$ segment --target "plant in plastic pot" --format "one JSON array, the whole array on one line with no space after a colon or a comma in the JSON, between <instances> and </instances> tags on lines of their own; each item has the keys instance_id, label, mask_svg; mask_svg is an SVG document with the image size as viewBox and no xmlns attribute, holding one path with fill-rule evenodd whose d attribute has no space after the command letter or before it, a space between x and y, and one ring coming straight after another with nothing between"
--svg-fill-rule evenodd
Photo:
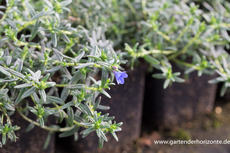
<instances>
[{"instance_id":1,"label":"plant in plastic pot","mask_svg":"<svg viewBox=\"0 0 230 153\"><path fill-rule=\"evenodd\" d=\"M99 109L105 107L100 104L101 98L97 99L98 92L110 98L112 98L105 89L110 89L110 85L114 85L113 81L115 77L119 77L120 83L124 83L124 78L128 79L120 65L121 64L119 52L115 52L110 42L106 40L103 31L88 30L82 27L74 27L63 19L62 13L66 13L69 11L68 6L72 0L60 1L38 1L31 3L27 0L7 0L7 6L0 6L4 11L0 22L1 26L0 30L1 34L0 43L0 96L0 114L1 118L0 122L1 146L7 145L9 140L13 141L24 140L22 134L15 135L15 131L19 129L25 131L25 126L20 124L26 122L13 122L15 114L17 119L28 121L29 126L26 130L30 130L35 126L48 131L46 140L38 140L38 137L34 137L33 143L41 143L40 150L35 150L28 145L33 142L25 141L19 141L23 147L23 152L43 152L43 145L41 141L45 143L44 148L48 147L49 142L54 143L52 136L55 132L60 132L60 137L65 137L74 135L77 140L79 129L81 134L84 138L92 132L96 133L100 148L102 148L105 141L109 141L106 136L110 132L116 140L117 138L116 133L121 131L122 122L118 123L113 121L114 117L102 113ZM9 148L17 148L18 144L11 143ZM96 74L102 74L97 80L93 78ZM59 123L65 124L63 128ZM46 137L46 135L40 135L40 137ZM31 135L25 135L33 137L32 132ZM55 117L55 122L52 121ZM48 152L55 152L53 150Z\"/></svg>"},{"instance_id":2,"label":"plant in plastic pot","mask_svg":"<svg viewBox=\"0 0 230 153\"><path fill-rule=\"evenodd\" d=\"M203 84L204 81L213 84L220 82L224 82L220 93L222 97L229 86L229 76L230 72L229 61L229 55L225 49L229 47L230 38L228 34L229 27L227 14L229 14L228 2L216 2L212 8L213 3L204 2L202 11L199 6L192 2L182 1L156 1L144 1L147 3L142 3L144 17L141 29L143 40L138 44L132 47L126 43L126 49L128 56L130 56L133 62L141 57L145 59L149 64L151 70L156 69L152 75L153 78L164 79L164 82L160 82L153 79L147 79L150 81L146 87L146 95L151 96L146 98L147 101L144 107L144 119L147 118L153 122L159 119L160 124L169 127L183 120L183 118L190 119L204 108L203 113L210 112L214 103L216 86L214 85ZM159 85L156 84L161 84L165 90L168 86L168 89L164 91L159 90ZM190 87L185 84L192 84L193 88L189 90L185 89ZM155 117L149 116L149 112L155 112ZM184 83L185 85L176 84L172 84L173 82ZM160 108L154 111L150 108ZM185 75L185 79L180 76L181 74ZM196 76L193 71L198 71ZM219 76L213 74L217 73ZM198 93L191 93L196 91ZM206 92L199 92L201 91L208 91ZM220 8L225 8L224 10ZM207 76L207 74L212 76Z\"/></svg>"}]
</instances>

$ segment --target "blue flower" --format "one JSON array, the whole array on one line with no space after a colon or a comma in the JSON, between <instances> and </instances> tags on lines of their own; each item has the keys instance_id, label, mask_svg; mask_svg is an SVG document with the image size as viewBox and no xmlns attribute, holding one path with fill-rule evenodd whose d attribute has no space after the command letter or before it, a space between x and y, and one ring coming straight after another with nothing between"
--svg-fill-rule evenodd
<instances>
[{"instance_id":1,"label":"blue flower","mask_svg":"<svg viewBox=\"0 0 230 153\"><path fill-rule=\"evenodd\" d=\"M129 76L125 73L127 72L121 72L113 71L114 75L115 73L117 83L120 84L124 84L124 78L127 78Z\"/></svg>"}]
</instances>

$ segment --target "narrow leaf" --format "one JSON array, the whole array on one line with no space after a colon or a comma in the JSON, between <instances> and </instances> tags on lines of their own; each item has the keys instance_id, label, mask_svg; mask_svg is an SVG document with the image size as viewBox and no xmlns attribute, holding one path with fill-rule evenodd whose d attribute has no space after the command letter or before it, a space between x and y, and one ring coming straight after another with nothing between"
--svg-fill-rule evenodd
<instances>
[{"instance_id":1,"label":"narrow leaf","mask_svg":"<svg viewBox=\"0 0 230 153\"><path fill-rule=\"evenodd\" d=\"M37 90L35 86L33 86L33 87L26 91L21 97L23 99L31 95Z\"/></svg>"}]
</instances>

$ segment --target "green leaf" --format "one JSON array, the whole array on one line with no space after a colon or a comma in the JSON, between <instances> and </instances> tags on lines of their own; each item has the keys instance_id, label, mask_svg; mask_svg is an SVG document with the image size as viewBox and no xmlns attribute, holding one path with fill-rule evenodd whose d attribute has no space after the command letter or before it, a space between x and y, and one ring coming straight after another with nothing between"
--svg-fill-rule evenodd
<instances>
[{"instance_id":1,"label":"green leaf","mask_svg":"<svg viewBox=\"0 0 230 153\"><path fill-rule=\"evenodd\" d=\"M78 134L78 132L75 132L74 135L74 141L77 141L79 137Z\"/></svg>"},{"instance_id":2,"label":"green leaf","mask_svg":"<svg viewBox=\"0 0 230 153\"><path fill-rule=\"evenodd\" d=\"M7 71L16 76L23 79L25 78L25 76L19 72L13 70L8 68L6 68Z\"/></svg>"},{"instance_id":3,"label":"green leaf","mask_svg":"<svg viewBox=\"0 0 230 153\"><path fill-rule=\"evenodd\" d=\"M44 150L47 149L48 145L49 146L51 138L51 133L49 132L46 138L43 148Z\"/></svg>"},{"instance_id":4,"label":"green leaf","mask_svg":"<svg viewBox=\"0 0 230 153\"><path fill-rule=\"evenodd\" d=\"M66 43L70 43L70 41L68 37L65 35L67 34L61 33L62 38Z\"/></svg>"},{"instance_id":5,"label":"green leaf","mask_svg":"<svg viewBox=\"0 0 230 153\"><path fill-rule=\"evenodd\" d=\"M38 13L32 17L31 21L34 20L38 19L39 18L45 14L46 12L43 11Z\"/></svg>"},{"instance_id":6,"label":"green leaf","mask_svg":"<svg viewBox=\"0 0 230 153\"><path fill-rule=\"evenodd\" d=\"M31 3L25 3L27 8L28 9L31 16L32 18L36 13L34 9L30 4Z\"/></svg>"},{"instance_id":7,"label":"green leaf","mask_svg":"<svg viewBox=\"0 0 230 153\"><path fill-rule=\"evenodd\" d=\"M71 106L74 106L74 103L73 102L69 102L67 103L60 108L60 110L66 109L67 108Z\"/></svg>"},{"instance_id":8,"label":"green leaf","mask_svg":"<svg viewBox=\"0 0 230 153\"><path fill-rule=\"evenodd\" d=\"M115 139L117 142L118 140L118 138L115 132L113 130L111 133Z\"/></svg>"},{"instance_id":9,"label":"green leaf","mask_svg":"<svg viewBox=\"0 0 230 153\"><path fill-rule=\"evenodd\" d=\"M42 102L46 103L46 94L44 88L43 90L39 90L39 94L42 100Z\"/></svg>"},{"instance_id":10,"label":"green leaf","mask_svg":"<svg viewBox=\"0 0 230 153\"><path fill-rule=\"evenodd\" d=\"M192 67L188 69L185 71L185 74L188 74L194 71L195 71L195 67Z\"/></svg>"},{"instance_id":11,"label":"green leaf","mask_svg":"<svg viewBox=\"0 0 230 153\"><path fill-rule=\"evenodd\" d=\"M57 38L56 33L52 33L51 35L52 41L54 47L57 47Z\"/></svg>"},{"instance_id":12,"label":"green leaf","mask_svg":"<svg viewBox=\"0 0 230 153\"><path fill-rule=\"evenodd\" d=\"M26 91L21 97L23 99L31 95L37 90L35 86L33 86L33 87Z\"/></svg>"},{"instance_id":13,"label":"green leaf","mask_svg":"<svg viewBox=\"0 0 230 153\"><path fill-rule=\"evenodd\" d=\"M108 71L107 70L103 68L102 70L101 83L101 87L104 88L106 84L108 77Z\"/></svg>"},{"instance_id":14,"label":"green leaf","mask_svg":"<svg viewBox=\"0 0 230 153\"><path fill-rule=\"evenodd\" d=\"M89 55L86 57L92 58L96 60L101 61L101 59L97 56L93 56Z\"/></svg>"},{"instance_id":15,"label":"green leaf","mask_svg":"<svg viewBox=\"0 0 230 153\"><path fill-rule=\"evenodd\" d=\"M103 131L100 129L99 129L101 137L102 137L104 141L108 142L108 140L105 135Z\"/></svg>"},{"instance_id":16,"label":"green leaf","mask_svg":"<svg viewBox=\"0 0 230 153\"><path fill-rule=\"evenodd\" d=\"M23 83L25 84L18 85L13 88L23 88L30 87L34 84L32 83Z\"/></svg>"},{"instance_id":17,"label":"green leaf","mask_svg":"<svg viewBox=\"0 0 230 153\"><path fill-rule=\"evenodd\" d=\"M28 132L32 130L35 126L33 123L30 123L26 129L25 131Z\"/></svg>"},{"instance_id":18,"label":"green leaf","mask_svg":"<svg viewBox=\"0 0 230 153\"><path fill-rule=\"evenodd\" d=\"M43 117L40 117L39 120L39 122L42 128L44 127L44 122Z\"/></svg>"},{"instance_id":19,"label":"green leaf","mask_svg":"<svg viewBox=\"0 0 230 153\"><path fill-rule=\"evenodd\" d=\"M100 137L99 140L99 148L101 149L103 146L104 142L103 138Z\"/></svg>"},{"instance_id":20,"label":"green leaf","mask_svg":"<svg viewBox=\"0 0 230 153\"><path fill-rule=\"evenodd\" d=\"M228 87L227 86L228 82L225 82L222 86L220 93L221 97L226 93Z\"/></svg>"},{"instance_id":21,"label":"green leaf","mask_svg":"<svg viewBox=\"0 0 230 153\"><path fill-rule=\"evenodd\" d=\"M46 82L48 79L50 75L50 73L48 73L48 75L47 73L45 77L42 77L44 78L40 81Z\"/></svg>"},{"instance_id":22,"label":"green leaf","mask_svg":"<svg viewBox=\"0 0 230 153\"><path fill-rule=\"evenodd\" d=\"M80 70L76 71L78 72L75 72L73 76L69 82L69 85L76 84L82 77L83 76Z\"/></svg>"},{"instance_id":23,"label":"green leaf","mask_svg":"<svg viewBox=\"0 0 230 153\"><path fill-rule=\"evenodd\" d=\"M62 6L66 6L70 4L72 1L73 0L68 0L60 2L62 5Z\"/></svg>"},{"instance_id":24,"label":"green leaf","mask_svg":"<svg viewBox=\"0 0 230 153\"><path fill-rule=\"evenodd\" d=\"M86 51L82 51L78 56L74 58L74 61L77 62L84 56L85 52Z\"/></svg>"},{"instance_id":25,"label":"green leaf","mask_svg":"<svg viewBox=\"0 0 230 153\"><path fill-rule=\"evenodd\" d=\"M74 128L68 131L66 131L58 135L60 138L67 137L71 136L72 135L78 131L79 130L79 126L75 126Z\"/></svg>"},{"instance_id":26,"label":"green leaf","mask_svg":"<svg viewBox=\"0 0 230 153\"><path fill-rule=\"evenodd\" d=\"M148 62L152 64L159 64L159 61L154 58L150 57L152 56L147 55L146 54L143 58Z\"/></svg>"},{"instance_id":27,"label":"green leaf","mask_svg":"<svg viewBox=\"0 0 230 153\"><path fill-rule=\"evenodd\" d=\"M73 89L81 89L85 87L85 85L83 84L74 84L76 85L72 85L68 88Z\"/></svg>"},{"instance_id":28,"label":"green leaf","mask_svg":"<svg viewBox=\"0 0 230 153\"><path fill-rule=\"evenodd\" d=\"M153 74L152 76L153 78L162 79L166 78L167 77L162 74Z\"/></svg>"},{"instance_id":29,"label":"green leaf","mask_svg":"<svg viewBox=\"0 0 230 153\"><path fill-rule=\"evenodd\" d=\"M108 106L98 105L97 109L102 110L109 110L111 108Z\"/></svg>"},{"instance_id":30,"label":"green leaf","mask_svg":"<svg viewBox=\"0 0 230 153\"><path fill-rule=\"evenodd\" d=\"M6 80L0 79L1 84L2 83L9 82L13 82L18 80L18 78L13 78L15 79Z\"/></svg>"},{"instance_id":31,"label":"green leaf","mask_svg":"<svg viewBox=\"0 0 230 153\"><path fill-rule=\"evenodd\" d=\"M10 111L15 111L15 108L9 104L8 103L4 103L3 106L4 108Z\"/></svg>"},{"instance_id":32,"label":"green leaf","mask_svg":"<svg viewBox=\"0 0 230 153\"><path fill-rule=\"evenodd\" d=\"M82 138L84 138L89 135L89 134L95 130L93 127L90 127L84 130Z\"/></svg>"},{"instance_id":33,"label":"green leaf","mask_svg":"<svg viewBox=\"0 0 230 153\"><path fill-rule=\"evenodd\" d=\"M96 110L101 101L101 95L97 100L93 107L93 110Z\"/></svg>"},{"instance_id":34,"label":"green leaf","mask_svg":"<svg viewBox=\"0 0 230 153\"><path fill-rule=\"evenodd\" d=\"M63 120L65 116L65 114L63 110L60 110L59 113L59 122L60 124Z\"/></svg>"},{"instance_id":35,"label":"green leaf","mask_svg":"<svg viewBox=\"0 0 230 153\"><path fill-rule=\"evenodd\" d=\"M41 22L39 20L38 18L35 24L31 33L31 38L30 36L29 41L31 41L36 35L38 31L38 29L41 25Z\"/></svg>"},{"instance_id":36,"label":"green leaf","mask_svg":"<svg viewBox=\"0 0 230 153\"><path fill-rule=\"evenodd\" d=\"M6 141L6 134L4 134L6 133L2 134L2 144L5 145Z\"/></svg>"},{"instance_id":37,"label":"green leaf","mask_svg":"<svg viewBox=\"0 0 230 153\"><path fill-rule=\"evenodd\" d=\"M53 103L54 102L58 104L63 105L64 103L65 102L61 99L55 96L46 96L46 103Z\"/></svg>"},{"instance_id":38,"label":"green leaf","mask_svg":"<svg viewBox=\"0 0 230 153\"><path fill-rule=\"evenodd\" d=\"M51 8L54 6L47 0L42 0Z\"/></svg>"},{"instance_id":39,"label":"green leaf","mask_svg":"<svg viewBox=\"0 0 230 153\"><path fill-rule=\"evenodd\" d=\"M0 72L7 76L11 77L11 74L4 69L4 67L0 66Z\"/></svg>"},{"instance_id":40,"label":"green leaf","mask_svg":"<svg viewBox=\"0 0 230 153\"><path fill-rule=\"evenodd\" d=\"M100 61L97 61L97 63L105 67L109 68L110 66L108 63Z\"/></svg>"},{"instance_id":41,"label":"green leaf","mask_svg":"<svg viewBox=\"0 0 230 153\"><path fill-rule=\"evenodd\" d=\"M168 86L170 82L170 79L166 79L164 83L163 87L165 90Z\"/></svg>"},{"instance_id":42,"label":"green leaf","mask_svg":"<svg viewBox=\"0 0 230 153\"><path fill-rule=\"evenodd\" d=\"M24 93L25 93L26 89L27 88L22 88L24 89L21 89L18 95L16 100L15 101L15 105L16 105L20 102L21 102L23 98L21 98Z\"/></svg>"},{"instance_id":43,"label":"green leaf","mask_svg":"<svg viewBox=\"0 0 230 153\"><path fill-rule=\"evenodd\" d=\"M185 82L185 80L181 78L177 77L174 77L175 81L176 82L181 83Z\"/></svg>"},{"instance_id":44,"label":"green leaf","mask_svg":"<svg viewBox=\"0 0 230 153\"><path fill-rule=\"evenodd\" d=\"M9 25L15 29L16 31L18 29L16 25L13 21L9 19L5 19Z\"/></svg>"},{"instance_id":45,"label":"green leaf","mask_svg":"<svg viewBox=\"0 0 230 153\"><path fill-rule=\"evenodd\" d=\"M73 125L74 115L73 109L70 107L68 107L67 110L68 119L68 123L72 126Z\"/></svg>"},{"instance_id":46,"label":"green leaf","mask_svg":"<svg viewBox=\"0 0 230 153\"><path fill-rule=\"evenodd\" d=\"M50 73L55 72L63 68L63 66L57 66L55 67L54 67L50 69L45 71L46 73Z\"/></svg>"},{"instance_id":47,"label":"green leaf","mask_svg":"<svg viewBox=\"0 0 230 153\"><path fill-rule=\"evenodd\" d=\"M111 97L105 90L101 90L98 92L100 92L109 98L111 98Z\"/></svg>"},{"instance_id":48,"label":"green leaf","mask_svg":"<svg viewBox=\"0 0 230 153\"><path fill-rule=\"evenodd\" d=\"M61 97L60 98L65 102L68 96L69 96L70 90L69 89L65 87L62 92L61 95Z\"/></svg>"}]
</instances>

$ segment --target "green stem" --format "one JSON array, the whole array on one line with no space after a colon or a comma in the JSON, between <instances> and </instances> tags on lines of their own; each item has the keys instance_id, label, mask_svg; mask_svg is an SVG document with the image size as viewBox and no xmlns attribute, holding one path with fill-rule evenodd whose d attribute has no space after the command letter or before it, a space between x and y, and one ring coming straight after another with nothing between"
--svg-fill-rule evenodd
<instances>
[{"instance_id":1,"label":"green stem","mask_svg":"<svg viewBox=\"0 0 230 153\"><path fill-rule=\"evenodd\" d=\"M60 64L64 66L78 66L86 63L66 63L59 61L54 61L55 64ZM102 66L98 64L94 63L96 64L88 66L91 67L102 68Z\"/></svg>"},{"instance_id":2,"label":"green stem","mask_svg":"<svg viewBox=\"0 0 230 153\"><path fill-rule=\"evenodd\" d=\"M7 16L7 14L10 10L12 6L8 6L5 12L0 21L1 28L2 26L1 23L2 25L2 21L4 21Z\"/></svg>"},{"instance_id":3,"label":"green stem","mask_svg":"<svg viewBox=\"0 0 230 153\"><path fill-rule=\"evenodd\" d=\"M9 83L5 83L3 87L2 86L1 90L5 88L8 84Z\"/></svg>"},{"instance_id":4,"label":"green stem","mask_svg":"<svg viewBox=\"0 0 230 153\"><path fill-rule=\"evenodd\" d=\"M67 84L57 84L54 86L59 87L67 87L69 85Z\"/></svg>"},{"instance_id":5,"label":"green stem","mask_svg":"<svg viewBox=\"0 0 230 153\"><path fill-rule=\"evenodd\" d=\"M87 126L84 126L77 122L78 121L73 120L73 123L79 126L87 128ZM63 106L58 106L57 104L53 102L52 104L58 109L59 109ZM68 120L68 116L65 111L63 111L65 115L65 119L66 117Z\"/></svg>"},{"instance_id":6,"label":"green stem","mask_svg":"<svg viewBox=\"0 0 230 153\"><path fill-rule=\"evenodd\" d=\"M101 86L100 88L93 87L89 87L85 86L85 90L86 89L94 91L98 91L102 90Z\"/></svg>"},{"instance_id":7,"label":"green stem","mask_svg":"<svg viewBox=\"0 0 230 153\"><path fill-rule=\"evenodd\" d=\"M75 126L75 125L68 127L56 129L57 128L46 127L48 126L41 127L42 126L38 123L30 119L23 114L24 113L19 112L20 115L27 121L34 124L34 125L38 126L46 130L54 132L61 132L68 131L74 128Z\"/></svg>"},{"instance_id":8,"label":"green stem","mask_svg":"<svg viewBox=\"0 0 230 153\"><path fill-rule=\"evenodd\" d=\"M36 20L32 20L34 21L29 21L25 23L20 27L18 29L20 30L18 32L22 31L23 29L31 25L34 25L36 22Z\"/></svg>"},{"instance_id":9,"label":"green stem","mask_svg":"<svg viewBox=\"0 0 230 153\"><path fill-rule=\"evenodd\" d=\"M3 110L0 106L0 110L3 112L7 119L7 123L8 121L11 126L12 124L10 118L4 110L4 108Z\"/></svg>"},{"instance_id":10,"label":"green stem","mask_svg":"<svg viewBox=\"0 0 230 153\"><path fill-rule=\"evenodd\" d=\"M158 30L156 30L156 32L157 34L162 36L163 38L172 43L173 43L169 36L165 35L165 34Z\"/></svg>"},{"instance_id":11,"label":"green stem","mask_svg":"<svg viewBox=\"0 0 230 153\"><path fill-rule=\"evenodd\" d=\"M176 45L184 34L188 29L188 27L185 27L178 37L173 43L175 45Z\"/></svg>"},{"instance_id":12,"label":"green stem","mask_svg":"<svg viewBox=\"0 0 230 153\"><path fill-rule=\"evenodd\" d=\"M194 67L194 69L198 70L202 69L201 68L192 64L181 61L177 59L172 59L174 62L185 66L188 67Z\"/></svg>"},{"instance_id":13,"label":"green stem","mask_svg":"<svg viewBox=\"0 0 230 153\"><path fill-rule=\"evenodd\" d=\"M26 42L23 42L18 40L18 43L15 45L19 47L22 46L26 46L33 47L39 49L43 48L39 45L32 45ZM50 51L52 51L52 49L48 48L45 47L45 50Z\"/></svg>"},{"instance_id":14,"label":"green stem","mask_svg":"<svg viewBox=\"0 0 230 153\"><path fill-rule=\"evenodd\" d=\"M186 53L187 49L191 46L200 35L202 33L200 30L195 36L194 38L189 41L187 45L183 48L181 52L178 52L168 57L169 60L173 59L182 54Z\"/></svg>"}]
</instances>

